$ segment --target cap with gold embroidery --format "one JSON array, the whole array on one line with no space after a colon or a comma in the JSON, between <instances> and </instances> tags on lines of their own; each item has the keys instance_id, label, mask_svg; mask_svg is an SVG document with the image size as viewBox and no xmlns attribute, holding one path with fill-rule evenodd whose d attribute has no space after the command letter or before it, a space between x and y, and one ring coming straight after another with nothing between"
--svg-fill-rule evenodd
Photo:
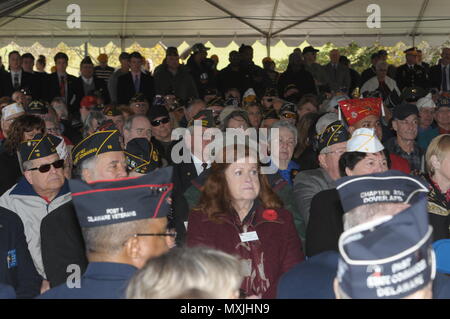
<instances>
[{"instance_id":1,"label":"cap with gold embroidery","mask_svg":"<svg viewBox=\"0 0 450 319\"><path fill-rule=\"evenodd\" d=\"M57 147L61 140L61 139L55 136L47 134L45 135L40 134L36 134L33 139L22 142L19 146L19 150L20 158L22 163L26 161L45 157L53 154L57 154Z\"/></svg>"},{"instance_id":2,"label":"cap with gold embroidery","mask_svg":"<svg viewBox=\"0 0 450 319\"><path fill-rule=\"evenodd\" d=\"M319 133L317 137L318 141L317 146L319 152L326 147L339 143L344 142L348 140L349 136L348 132L340 121L335 121L328 125L320 135Z\"/></svg>"},{"instance_id":3,"label":"cap with gold embroidery","mask_svg":"<svg viewBox=\"0 0 450 319\"><path fill-rule=\"evenodd\" d=\"M161 167L162 163L158 152L154 145L145 138L134 138L128 142L125 150L125 154L128 168L130 171L134 171L138 173L145 174L157 168Z\"/></svg>"},{"instance_id":4,"label":"cap with gold embroidery","mask_svg":"<svg viewBox=\"0 0 450 319\"><path fill-rule=\"evenodd\" d=\"M120 134L118 130L106 130L104 131L99 131L95 132L84 139L78 144L73 148L72 152L73 164L78 165L82 161L97 155L104 153L115 151L123 151L119 140Z\"/></svg>"},{"instance_id":5,"label":"cap with gold embroidery","mask_svg":"<svg viewBox=\"0 0 450 319\"><path fill-rule=\"evenodd\" d=\"M32 100L29 105L25 108L26 112L26 113L33 114L39 114L43 115L48 113L48 107L46 102L41 100Z\"/></svg>"},{"instance_id":6,"label":"cap with gold embroidery","mask_svg":"<svg viewBox=\"0 0 450 319\"><path fill-rule=\"evenodd\" d=\"M189 127L194 125L195 121L200 120L201 120L202 127L208 128L212 128L215 127L215 123L213 114L212 110L203 110L199 112L193 117L188 126L190 126Z\"/></svg>"},{"instance_id":7,"label":"cap with gold embroidery","mask_svg":"<svg viewBox=\"0 0 450 319\"><path fill-rule=\"evenodd\" d=\"M361 128L354 131L351 138L347 141L347 147L346 152L350 152L376 153L384 149L384 147L377 137L373 128Z\"/></svg>"},{"instance_id":8,"label":"cap with gold embroidery","mask_svg":"<svg viewBox=\"0 0 450 319\"><path fill-rule=\"evenodd\" d=\"M119 109L115 106L108 106L104 108L103 113L107 116L113 116L111 117L122 115L122 114Z\"/></svg>"},{"instance_id":9,"label":"cap with gold embroidery","mask_svg":"<svg viewBox=\"0 0 450 319\"><path fill-rule=\"evenodd\" d=\"M348 125L351 126L363 119L371 115L374 115L381 118L383 112L382 109L382 98L363 98L361 99L351 99L343 100L338 102L340 110L339 115L340 117L342 113Z\"/></svg>"}]
</instances>

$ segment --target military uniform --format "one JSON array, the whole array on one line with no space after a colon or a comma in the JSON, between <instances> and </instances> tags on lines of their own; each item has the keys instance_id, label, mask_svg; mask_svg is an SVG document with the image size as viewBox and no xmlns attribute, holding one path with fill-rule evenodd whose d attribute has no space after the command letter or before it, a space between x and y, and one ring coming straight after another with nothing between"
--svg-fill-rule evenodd
<instances>
[{"instance_id":1,"label":"military uniform","mask_svg":"<svg viewBox=\"0 0 450 319\"><path fill-rule=\"evenodd\" d=\"M424 89L429 88L428 77L427 72L424 67L414 64L412 65L404 64L397 68L396 75L396 80L398 88L402 91L406 87L420 87ZM403 51L407 55L417 55L417 51L414 47Z\"/></svg>"},{"instance_id":2,"label":"military uniform","mask_svg":"<svg viewBox=\"0 0 450 319\"><path fill-rule=\"evenodd\" d=\"M125 178L112 181L97 182L88 184L80 180L70 180L70 186L78 220L82 229L88 229L96 227L107 227L115 224L153 218L162 218L167 216L170 206L166 200L171 194L173 186L171 182L172 167L166 167L149 173L137 178ZM134 265L111 261L104 261L98 260L88 264L86 272L80 278L72 277L65 283L48 291L39 297L43 299L115 299L124 298L127 284L137 269ZM91 147L96 148L100 147L95 142L101 143L98 135L92 142ZM167 236L163 234L136 234L133 236ZM87 246L96 244L87 242Z\"/></svg>"}]
</instances>

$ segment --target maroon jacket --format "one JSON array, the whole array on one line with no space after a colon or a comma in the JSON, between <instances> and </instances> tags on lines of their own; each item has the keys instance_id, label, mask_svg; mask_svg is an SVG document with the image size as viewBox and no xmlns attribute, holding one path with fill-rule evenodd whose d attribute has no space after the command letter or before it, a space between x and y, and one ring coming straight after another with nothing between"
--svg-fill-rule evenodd
<instances>
[{"instance_id":1,"label":"maroon jacket","mask_svg":"<svg viewBox=\"0 0 450 319\"><path fill-rule=\"evenodd\" d=\"M258 206L254 215L252 223L254 225L264 253L264 266L265 276L269 279L270 285L269 289L263 294L262 298L276 298L276 290L279 278L294 265L304 260L304 254L302 250L302 245L296 230L291 213L284 209L276 209L277 217L273 220L273 214L264 214L264 208ZM233 222L232 216L226 216L222 217L223 223L218 223L210 220L205 213L198 211L193 211L189 214L187 236L186 242L188 246L198 246L202 245L217 249L236 256L238 252L235 247L240 243L239 229Z\"/></svg>"}]
</instances>

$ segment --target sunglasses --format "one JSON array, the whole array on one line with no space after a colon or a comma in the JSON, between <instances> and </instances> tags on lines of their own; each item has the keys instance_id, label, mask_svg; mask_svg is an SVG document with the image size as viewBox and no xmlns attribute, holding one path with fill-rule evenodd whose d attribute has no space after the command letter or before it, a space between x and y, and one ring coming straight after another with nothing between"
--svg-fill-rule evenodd
<instances>
[{"instance_id":1,"label":"sunglasses","mask_svg":"<svg viewBox=\"0 0 450 319\"><path fill-rule=\"evenodd\" d=\"M65 160L61 159L49 164L45 164L38 167L32 168L28 171L39 170L39 172L44 173L48 172L51 168L52 164L55 169L57 169L62 168L64 165L64 161Z\"/></svg>"},{"instance_id":2,"label":"sunglasses","mask_svg":"<svg viewBox=\"0 0 450 319\"><path fill-rule=\"evenodd\" d=\"M170 119L167 117L164 118L159 120L157 120L151 121L151 125L154 126L160 126L161 124L165 124L169 123Z\"/></svg>"}]
</instances>

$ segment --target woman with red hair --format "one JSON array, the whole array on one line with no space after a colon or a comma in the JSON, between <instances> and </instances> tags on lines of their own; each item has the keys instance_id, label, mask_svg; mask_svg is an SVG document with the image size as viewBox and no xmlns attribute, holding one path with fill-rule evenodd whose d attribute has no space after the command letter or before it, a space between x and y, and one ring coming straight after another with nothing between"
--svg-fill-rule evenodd
<instances>
[{"instance_id":1,"label":"woman with red hair","mask_svg":"<svg viewBox=\"0 0 450 319\"><path fill-rule=\"evenodd\" d=\"M244 145L230 145L219 151L211 167L211 171L202 189L201 197L197 206L191 211L188 222L187 241L188 246L208 246L236 256L240 259L242 266L244 279L240 291L246 296L254 296L262 298L275 298L277 283L282 274L304 259L301 242L297 234L291 213L283 208L283 203L270 187L265 175L261 173L257 158L256 151Z\"/></svg>"}]
</instances>

